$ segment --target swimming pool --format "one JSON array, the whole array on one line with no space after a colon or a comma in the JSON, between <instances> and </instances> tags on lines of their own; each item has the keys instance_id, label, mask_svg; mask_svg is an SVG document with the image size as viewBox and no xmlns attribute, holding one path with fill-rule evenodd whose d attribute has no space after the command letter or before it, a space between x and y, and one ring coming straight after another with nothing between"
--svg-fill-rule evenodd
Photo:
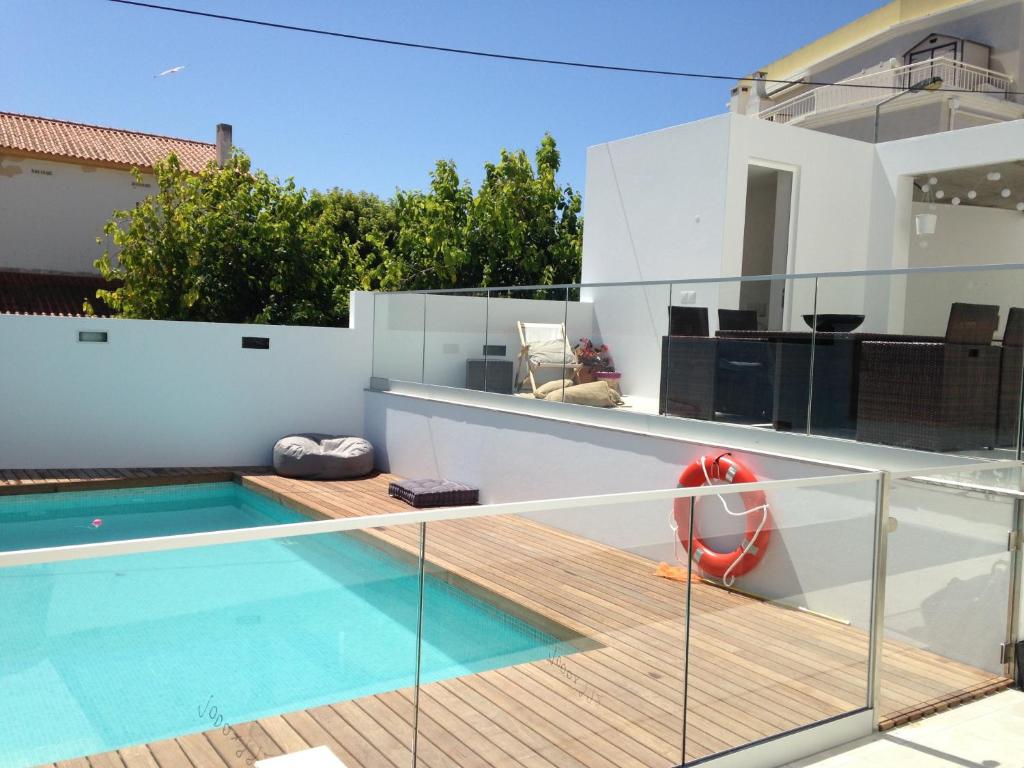
<instances>
[{"instance_id":1,"label":"swimming pool","mask_svg":"<svg viewBox=\"0 0 1024 768\"><path fill-rule=\"evenodd\" d=\"M0 767L9 768L53 761L212 728L210 707L233 723L409 686L414 676L418 583L416 567L343 533L0 569ZM276 503L230 482L156 488L0 497L0 548L6 550L308 520ZM424 599L423 682L566 654L576 649L481 600L428 575Z\"/></svg>"}]
</instances>

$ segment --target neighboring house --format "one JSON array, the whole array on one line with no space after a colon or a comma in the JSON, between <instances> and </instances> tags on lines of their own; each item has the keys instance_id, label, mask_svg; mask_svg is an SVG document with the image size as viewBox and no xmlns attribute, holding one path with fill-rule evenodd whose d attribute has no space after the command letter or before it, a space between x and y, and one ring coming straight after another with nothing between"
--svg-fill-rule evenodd
<instances>
[{"instance_id":1,"label":"neighboring house","mask_svg":"<svg viewBox=\"0 0 1024 768\"><path fill-rule=\"evenodd\" d=\"M231 144L231 126L217 126L217 144L31 116L0 112L0 312L59 314L81 314L84 298L92 298L103 282L93 265L104 249L95 242L114 210L130 208L155 191L154 164L173 152L187 169L196 171L226 156ZM131 170L139 169L141 176L137 181Z\"/></svg>"},{"instance_id":2,"label":"neighboring house","mask_svg":"<svg viewBox=\"0 0 1024 768\"><path fill-rule=\"evenodd\" d=\"M912 85L927 82L937 90L905 94L882 108L879 123L879 140L890 140L1022 118L1024 114L1022 45L1024 38L1024 0L896 0L766 66L733 88L730 111L867 141L873 140L876 105ZM812 83L847 83L848 87L815 87ZM791 81L795 84L757 82L757 78ZM855 87L868 85L893 86L896 90Z\"/></svg>"}]
</instances>

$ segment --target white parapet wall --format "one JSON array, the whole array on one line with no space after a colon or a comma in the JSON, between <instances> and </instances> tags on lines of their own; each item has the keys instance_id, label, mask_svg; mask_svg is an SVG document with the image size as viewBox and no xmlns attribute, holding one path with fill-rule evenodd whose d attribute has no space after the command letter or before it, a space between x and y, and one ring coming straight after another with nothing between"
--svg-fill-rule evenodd
<instances>
[{"instance_id":1,"label":"white parapet wall","mask_svg":"<svg viewBox=\"0 0 1024 768\"><path fill-rule=\"evenodd\" d=\"M168 467L269 465L274 442L286 433L311 431L361 435L363 427L363 392L370 375L372 296L353 293L351 329L0 315L0 403L0 467L11 469ZM269 349L242 348L242 336L269 338ZM78 341L79 331L107 333L107 342Z\"/></svg>"}]
</instances>

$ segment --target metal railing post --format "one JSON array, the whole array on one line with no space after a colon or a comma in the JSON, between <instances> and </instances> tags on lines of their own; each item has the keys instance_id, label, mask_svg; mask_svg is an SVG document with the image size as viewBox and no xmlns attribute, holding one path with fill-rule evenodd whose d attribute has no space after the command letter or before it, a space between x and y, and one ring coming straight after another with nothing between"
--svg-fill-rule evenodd
<instances>
[{"instance_id":1,"label":"metal railing post","mask_svg":"<svg viewBox=\"0 0 1024 768\"><path fill-rule=\"evenodd\" d=\"M425 575L425 554L427 523L421 523L419 527L420 537L418 555L418 591L416 637L415 662L414 676L412 738L412 768L417 768L421 678L422 666L422 653L424 609Z\"/></svg>"},{"instance_id":2,"label":"metal railing post","mask_svg":"<svg viewBox=\"0 0 1024 768\"><path fill-rule=\"evenodd\" d=\"M688 722L689 664L692 615L692 586L694 558L690 555L693 551L693 535L695 520L695 497L690 497L688 519L687 568L686 595L686 615L684 631L684 667L682 711L682 745L681 766L685 766L687 762L686 757L687 729Z\"/></svg>"},{"instance_id":3,"label":"metal railing post","mask_svg":"<svg viewBox=\"0 0 1024 768\"><path fill-rule=\"evenodd\" d=\"M819 278L815 278L814 283L814 287L811 336L811 344L808 377L809 375L806 417L805 434L809 436L813 433L811 428L812 418L812 414L814 383L817 324L817 315Z\"/></svg>"},{"instance_id":4,"label":"metal railing post","mask_svg":"<svg viewBox=\"0 0 1024 768\"><path fill-rule=\"evenodd\" d=\"M885 620L885 603L887 568L887 554L890 519L889 510L893 480L890 473L884 472L878 482L874 539L874 555L870 612L869 658L868 673L868 706L873 712L873 728L878 729L880 717L883 651Z\"/></svg>"},{"instance_id":5,"label":"metal railing post","mask_svg":"<svg viewBox=\"0 0 1024 768\"><path fill-rule=\"evenodd\" d=\"M1024 500L1017 497L1014 501L1013 520L1013 527L1011 535L1010 579L1008 601L1006 643L1010 650L1010 654L1004 670L1007 677L1016 680L1021 680L1021 670L1017 669L1018 659L1015 649L1017 644L1021 639L1019 631L1022 593L1022 579L1024 579L1024 521Z\"/></svg>"}]
</instances>

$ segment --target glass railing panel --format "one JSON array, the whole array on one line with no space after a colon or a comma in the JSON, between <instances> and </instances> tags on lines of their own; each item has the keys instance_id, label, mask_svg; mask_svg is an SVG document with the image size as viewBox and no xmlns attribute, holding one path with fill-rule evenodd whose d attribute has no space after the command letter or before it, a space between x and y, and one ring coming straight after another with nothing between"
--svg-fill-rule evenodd
<instances>
[{"instance_id":1,"label":"glass railing panel","mask_svg":"<svg viewBox=\"0 0 1024 768\"><path fill-rule=\"evenodd\" d=\"M894 480L890 498L891 531L888 538L885 634L880 711L883 722L898 724L913 716L927 713L938 703L956 701L1007 685L999 648L1007 639L1013 566L1008 537L1014 526L1016 495L991 489L1005 483L1004 470L959 472L954 479L949 473Z\"/></svg>"},{"instance_id":2,"label":"glass railing panel","mask_svg":"<svg viewBox=\"0 0 1024 768\"><path fill-rule=\"evenodd\" d=\"M366 532L333 533L76 560L5 566L0 558L0 603L5 608L0 633L0 756L4 766L36 765L96 755L90 765L123 764L113 751L133 745L140 761L149 744L159 742L150 753L196 765L245 765L303 747L326 746L348 766L412 766L413 709L419 594L418 529L383 526Z\"/></svg>"},{"instance_id":3,"label":"glass railing panel","mask_svg":"<svg viewBox=\"0 0 1024 768\"><path fill-rule=\"evenodd\" d=\"M814 311L814 280L764 277L706 283L676 283L671 286L670 327L662 345L660 412L669 415L789 431L805 431L808 389L811 364L810 328L800 314Z\"/></svg>"},{"instance_id":4,"label":"glass railing panel","mask_svg":"<svg viewBox=\"0 0 1024 768\"><path fill-rule=\"evenodd\" d=\"M1024 271L1017 269L968 270L919 272L903 275L854 275L820 278L817 303L818 325L816 367L826 380L815 381L812 426L813 433L847 437L863 442L940 453L1014 459L1020 440L1020 410L1024 330Z\"/></svg>"},{"instance_id":5,"label":"glass railing panel","mask_svg":"<svg viewBox=\"0 0 1024 768\"><path fill-rule=\"evenodd\" d=\"M597 400L572 398L570 393L565 399L570 402L622 408L632 413L659 414L662 343L667 332L670 291L668 285L634 285L624 284L584 289L584 299L589 302L593 313L593 331L584 339L576 341L582 351L577 360L581 365L576 378L583 382L603 382L608 389L602 389L600 383L591 384L597 389Z\"/></svg>"},{"instance_id":6,"label":"glass railing panel","mask_svg":"<svg viewBox=\"0 0 1024 768\"><path fill-rule=\"evenodd\" d=\"M836 484L736 494L723 484L723 493L694 500L692 528L688 500L675 503L682 553L694 552L690 605L685 754L688 762L765 740L836 717L866 710L868 704L873 565L878 478L853 476ZM692 484L722 484L721 478L743 483L764 474L757 459L721 454L696 462L687 469Z\"/></svg>"},{"instance_id":7,"label":"glass railing panel","mask_svg":"<svg viewBox=\"0 0 1024 768\"><path fill-rule=\"evenodd\" d=\"M681 762L685 588L685 569L678 566L671 515L663 503L589 506L520 516L495 516L427 523L425 539L427 583L424 617L424 658L442 653L434 646L448 640L465 652L461 661L453 660L443 680L423 678L420 693L418 755L431 765L462 766L581 765L626 765L675 766ZM504 629L496 633L482 631L464 615L473 611L499 617ZM455 590L462 603L439 597Z\"/></svg>"},{"instance_id":8,"label":"glass railing panel","mask_svg":"<svg viewBox=\"0 0 1024 768\"><path fill-rule=\"evenodd\" d=\"M453 294L425 294L424 384L473 389L485 389L488 376L496 382L499 372L496 365L487 354L487 333L488 299L486 291Z\"/></svg>"},{"instance_id":9,"label":"glass railing panel","mask_svg":"<svg viewBox=\"0 0 1024 768\"><path fill-rule=\"evenodd\" d=\"M495 354L488 364L490 372L488 383L489 391L532 398L536 390L543 387L545 393L561 390L575 383L575 349L581 337L591 335L593 323L591 305L579 303L577 292L563 288L501 290L490 294L487 324L487 339Z\"/></svg>"},{"instance_id":10,"label":"glass railing panel","mask_svg":"<svg viewBox=\"0 0 1024 768\"><path fill-rule=\"evenodd\" d=\"M659 312L655 310L655 330L660 333L658 412L663 415L708 421L716 419L718 343L714 336L717 325L716 309L720 302L720 295L729 287L716 282L705 283L675 283L668 286L666 306Z\"/></svg>"},{"instance_id":11,"label":"glass railing panel","mask_svg":"<svg viewBox=\"0 0 1024 768\"><path fill-rule=\"evenodd\" d=\"M425 322L427 303L426 293L379 293L374 295L373 376L379 378L412 382L422 382L424 373Z\"/></svg>"}]
</instances>

